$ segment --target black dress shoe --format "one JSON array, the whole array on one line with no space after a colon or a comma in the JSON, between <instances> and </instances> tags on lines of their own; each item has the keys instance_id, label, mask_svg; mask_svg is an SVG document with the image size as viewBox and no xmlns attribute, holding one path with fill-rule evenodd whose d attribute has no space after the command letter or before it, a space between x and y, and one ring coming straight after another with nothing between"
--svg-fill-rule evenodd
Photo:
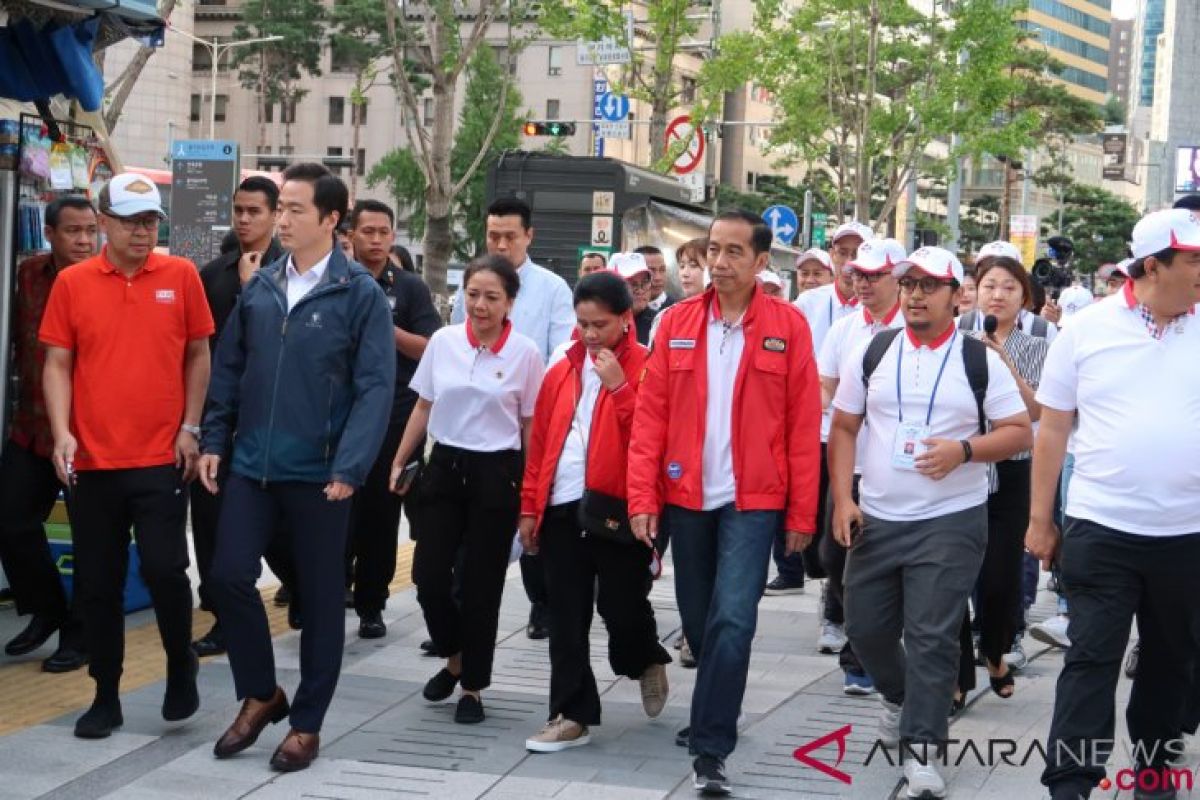
<instances>
[{"instance_id":1,"label":"black dress shoe","mask_svg":"<svg viewBox=\"0 0 1200 800\"><path fill-rule=\"evenodd\" d=\"M302 618L298 602L292 602L288 607L288 621L289 627L293 630L301 630L303 626L302 622Z\"/></svg>"},{"instance_id":2,"label":"black dress shoe","mask_svg":"<svg viewBox=\"0 0 1200 800\"><path fill-rule=\"evenodd\" d=\"M49 673L64 673L76 670L87 664L89 660L88 653L81 647L69 644L63 644L49 657L42 662L42 671Z\"/></svg>"},{"instance_id":3,"label":"black dress shoe","mask_svg":"<svg viewBox=\"0 0 1200 800\"><path fill-rule=\"evenodd\" d=\"M455 676L447 669L443 668L426 683L423 692L424 698L431 702L439 702L448 698L453 692L459 680L459 676Z\"/></svg>"},{"instance_id":4,"label":"black dress shoe","mask_svg":"<svg viewBox=\"0 0 1200 800\"><path fill-rule=\"evenodd\" d=\"M540 603L534 603L531 609L529 620L526 631L528 638L532 640L543 640L549 638L548 614L544 605Z\"/></svg>"},{"instance_id":5,"label":"black dress shoe","mask_svg":"<svg viewBox=\"0 0 1200 800\"><path fill-rule=\"evenodd\" d=\"M353 590L347 586L344 591L344 607L347 609L352 609L355 607Z\"/></svg>"},{"instance_id":6,"label":"black dress shoe","mask_svg":"<svg viewBox=\"0 0 1200 800\"><path fill-rule=\"evenodd\" d=\"M457 705L455 713L454 721L459 724L477 724L483 722L485 718L484 710L481 701L473 696L465 693L460 699Z\"/></svg>"},{"instance_id":7,"label":"black dress shoe","mask_svg":"<svg viewBox=\"0 0 1200 800\"><path fill-rule=\"evenodd\" d=\"M121 727L123 720L121 707L119 699L103 700L97 698L87 712L76 721L74 735L79 738L90 739L100 739L109 737L114 729Z\"/></svg>"},{"instance_id":8,"label":"black dress shoe","mask_svg":"<svg viewBox=\"0 0 1200 800\"><path fill-rule=\"evenodd\" d=\"M167 721L177 721L189 718L198 710L200 702L196 680L199 668L199 659L196 653L189 649L186 662L176 665L169 665L164 698L161 711L163 719Z\"/></svg>"},{"instance_id":9,"label":"black dress shoe","mask_svg":"<svg viewBox=\"0 0 1200 800\"><path fill-rule=\"evenodd\" d=\"M201 657L217 656L226 653L227 649L224 635L219 623L215 623L209 631L202 637L193 642L191 646L194 652Z\"/></svg>"},{"instance_id":10,"label":"black dress shoe","mask_svg":"<svg viewBox=\"0 0 1200 800\"><path fill-rule=\"evenodd\" d=\"M438 654L435 646L432 640L425 640L418 646L424 656L436 657Z\"/></svg>"},{"instance_id":11,"label":"black dress shoe","mask_svg":"<svg viewBox=\"0 0 1200 800\"><path fill-rule=\"evenodd\" d=\"M380 612L371 612L361 615L359 629L359 637L363 639L377 639L386 636L387 629Z\"/></svg>"},{"instance_id":12,"label":"black dress shoe","mask_svg":"<svg viewBox=\"0 0 1200 800\"><path fill-rule=\"evenodd\" d=\"M10 656L19 656L27 654L41 647L60 627L59 622L46 616L35 614L23 631L7 643L5 647L5 653Z\"/></svg>"}]
</instances>

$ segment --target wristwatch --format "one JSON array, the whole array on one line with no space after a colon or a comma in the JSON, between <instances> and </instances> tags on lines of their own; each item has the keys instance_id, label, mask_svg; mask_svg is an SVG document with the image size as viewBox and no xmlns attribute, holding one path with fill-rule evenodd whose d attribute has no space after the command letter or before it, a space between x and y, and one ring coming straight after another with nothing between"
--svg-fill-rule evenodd
<instances>
[{"instance_id":1,"label":"wristwatch","mask_svg":"<svg viewBox=\"0 0 1200 800\"><path fill-rule=\"evenodd\" d=\"M185 423L180 426L181 430L190 434L198 438L201 436L202 428L198 425L193 425Z\"/></svg>"},{"instance_id":2,"label":"wristwatch","mask_svg":"<svg viewBox=\"0 0 1200 800\"><path fill-rule=\"evenodd\" d=\"M969 441L963 438L960 442L964 455L964 463L970 463L973 457L973 450Z\"/></svg>"}]
</instances>

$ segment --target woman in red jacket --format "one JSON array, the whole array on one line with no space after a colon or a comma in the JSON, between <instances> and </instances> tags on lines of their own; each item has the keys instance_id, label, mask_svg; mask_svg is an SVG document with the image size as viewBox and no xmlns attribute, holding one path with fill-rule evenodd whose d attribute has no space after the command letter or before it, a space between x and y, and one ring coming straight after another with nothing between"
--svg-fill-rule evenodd
<instances>
[{"instance_id":1,"label":"woman in red jacket","mask_svg":"<svg viewBox=\"0 0 1200 800\"><path fill-rule=\"evenodd\" d=\"M525 744L532 752L554 752L589 743L589 727L600 723L600 700L589 657L589 636L594 602L609 632L609 663L615 674L639 680L645 712L655 718L665 705L668 689L665 666L672 660L659 641L654 616L647 594L653 552L648 540L607 538L585 530L580 520L580 502L622 503L626 495L626 460L638 384L648 351L637 342L631 313L632 297L624 281L612 272L597 272L581 278L573 294L579 333L562 358L547 371L535 408L523 482L519 531L525 550L542 554L549 600L551 674L549 723Z\"/></svg>"}]
</instances>

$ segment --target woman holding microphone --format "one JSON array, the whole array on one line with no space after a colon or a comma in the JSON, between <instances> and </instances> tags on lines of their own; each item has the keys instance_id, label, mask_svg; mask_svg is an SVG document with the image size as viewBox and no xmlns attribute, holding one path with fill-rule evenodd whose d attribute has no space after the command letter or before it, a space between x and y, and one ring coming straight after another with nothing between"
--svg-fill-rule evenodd
<instances>
[{"instance_id":1,"label":"woman holding microphone","mask_svg":"<svg viewBox=\"0 0 1200 800\"><path fill-rule=\"evenodd\" d=\"M428 432L435 445L415 487L423 527L414 552L413 575L419 601L437 655L447 659L446 666L427 682L423 696L432 703L447 699L461 682L462 692L455 714L456 723L481 723L485 718L479 692L490 684L500 605L511 543L520 505L521 452L545 368L537 344L513 329L509 317L520 285L517 271L506 258L488 255L471 262L464 274L465 323L440 329L430 339L410 385L419 396L393 461L391 479L394 490L404 495L413 481L415 449ZM460 603L452 598L452 575L459 549L463 550Z\"/></svg>"},{"instance_id":2,"label":"woman holding microphone","mask_svg":"<svg viewBox=\"0 0 1200 800\"><path fill-rule=\"evenodd\" d=\"M578 335L548 372L537 399L521 496L520 538L527 552L542 552L549 598L551 675L548 724L525 744L532 752L555 752L589 743L589 727L600 724L600 699L589 656L589 637L594 603L609 632L609 663L614 673L640 681L644 710L655 718L664 707L669 689L664 665L672 660L659 642L653 612L647 596L653 551L649 540L634 538L624 506L626 491L626 461L638 383L648 351L637 342L631 310L634 302L626 282L614 272L597 272L581 278L574 293Z\"/></svg>"}]
</instances>

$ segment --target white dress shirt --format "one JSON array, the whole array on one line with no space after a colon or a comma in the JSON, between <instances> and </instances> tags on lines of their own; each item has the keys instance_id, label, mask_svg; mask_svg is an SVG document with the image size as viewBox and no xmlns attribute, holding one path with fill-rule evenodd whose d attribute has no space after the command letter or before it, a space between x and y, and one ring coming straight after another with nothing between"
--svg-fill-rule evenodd
<instances>
[{"instance_id":1,"label":"white dress shirt","mask_svg":"<svg viewBox=\"0 0 1200 800\"><path fill-rule=\"evenodd\" d=\"M302 274L295 269L292 255L289 255L286 265L286 290L288 311L290 312L297 302L310 292L321 280L327 268L333 249L308 270Z\"/></svg>"},{"instance_id":2,"label":"white dress shirt","mask_svg":"<svg viewBox=\"0 0 1200 800\"><path fill-rule=\"evenodd\" d=\"M518 269L520 286L510 318L516 331L531 339L538 346L544 364L560 344L569 340L576 324L572 292L565 280L553 272L534 263L528 257ZM451 319L452 324L464 323L467 318L462 286L455 295Z\"/></svg>"}]
</instances>

